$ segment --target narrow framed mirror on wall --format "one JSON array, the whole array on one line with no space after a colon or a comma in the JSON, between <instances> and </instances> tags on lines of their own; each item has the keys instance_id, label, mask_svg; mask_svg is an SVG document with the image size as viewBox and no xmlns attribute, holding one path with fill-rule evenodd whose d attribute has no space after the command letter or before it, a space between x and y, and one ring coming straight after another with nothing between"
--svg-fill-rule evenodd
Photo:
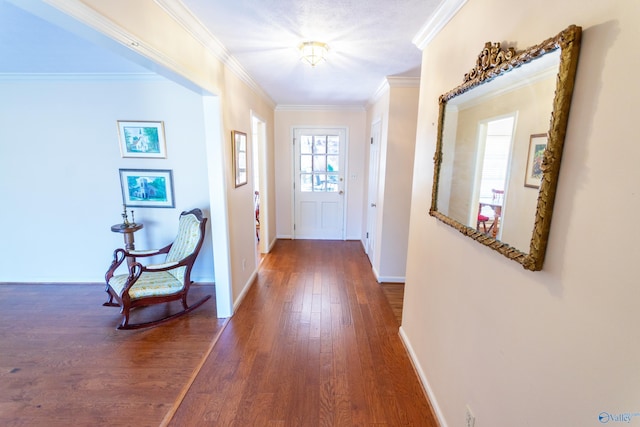
<instances>
[{"instance_id":1,"label":"narrow framed mirror on wall","mask_svg":"<svg viewBox=\"0 0 640 427\"><path fill-rule=\"evenodd\" d=\"M503 49L499 43L487 42L477 59L475 67L464 76L464 83L439 97L440 111L430 214L475 240L522 264L524 268L535 271L542 268L546 249L580 46L581 27L570 26L559 34L525 50Z\"/></svg>"}]
</instances>

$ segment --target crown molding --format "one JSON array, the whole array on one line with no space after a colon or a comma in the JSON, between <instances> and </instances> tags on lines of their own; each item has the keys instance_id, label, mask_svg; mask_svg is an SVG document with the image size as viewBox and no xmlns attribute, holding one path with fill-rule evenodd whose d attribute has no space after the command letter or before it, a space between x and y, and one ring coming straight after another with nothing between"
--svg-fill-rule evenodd
<instances>
[{"instance_id":1,"label":"crown molding","mask_svg":"<svg viewBox=\"0 0 640 427\"><path fill-rule=\"evenodd\" d=\"M162 65L179 74L184 78L189 75L186 69L176 62L170 57L155 49L144 44L135 36L114 23L93 9L78 1L62 0L45 0L48 4L81 22L101 32L102 34L136 52L156 63Z\"/></svg>"},{"instance_id":2,"label":"crown molding","mask_svg":"<svg viewBox=\"0 0 640 427\"><path fill-rule=\"evenodd\" d=\"M251 89L270 103L272 108L275 108L276 104L274 100L267 94L247 72L241 64L230 53L226 48L204 25L184 4L181 0L155 0L153 1L178 23L211 53L234 73L237 77L251 88Z\"/></svg>"},{"instance_id":3,"label":"crown molding","mask_svg":"<svg viewBox=\"0 0 640 427\"><path fill-rule=\"evenodd\" d=\"M419 87L420 83L420 77L387 76L382 82L374 93L372 97L367 101L366 107L368 108L380 100L381 97L393 87Z\"/></svg>"},{"instance_id":4,"label":"crown molding","mask_svg":"<svg viewBox=\"0 0 640 427\"><path fill-rule=\"evenodd\" d=\"M364 112L366 108L362 105L294 105L280 104L274 109L277 111L341 111Z\"/></svg>"},{"instance_id":5,"label":"crown molding","mask_svg":"<svg viewBox=\"0 0 640 427\"><path fill-rule=\"evenodd\" d=\"M419 87L420 83L420 77L411 77L393 76L389 76L385 79L390 87Z\"/></svg>"},{"instance_id":6,"label":"crown molding","mask_svg":"<svg viewBox=\"0 0 640 427\"><path fill-rule=\"evenodd\" d=\"M446 25L465 4L469 0L445 0L434 12L423 26L414 37L412 41L420 50L424 49Z\"/></svg>"},{"instance_id":7,"label":"crown molding","mask_svg":"<svg viewBox=\"0 0 640 427\"><path fill-rule=\"evenodd\" d=\"M378 87L372 96L367 102L367 107L369 107L376 103L376 102L380 100L385 93L389 91L390 87L388 80L385 78Z\"/></svg>"}]
</instances>

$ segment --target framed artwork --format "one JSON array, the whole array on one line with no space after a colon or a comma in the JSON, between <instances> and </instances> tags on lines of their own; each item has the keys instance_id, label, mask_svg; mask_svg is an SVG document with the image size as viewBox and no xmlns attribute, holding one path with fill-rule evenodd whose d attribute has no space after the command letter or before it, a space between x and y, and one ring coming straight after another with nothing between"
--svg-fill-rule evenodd
<instances>
[{"instance_id":1,"label":"framed artwork","mask_svg":"<svg viewBox=\"0 0 640 427\"><path fill-rule=\"evenodd\" d=\"M548 141L547 133L542 134L534 134L530 136L528 156L525 179L525 187L538 188L540 187L543 174L542 167L542 163L547 145Z\"/></svg>"},{"instance_id":2,"label":"framed artwork","mask_svg":"<svg viewBox=\"0 0 640 427\"><path fill-rule=\"evenodd\" d=\"M117 122L118 127L119 143L122 157L127 158L166 158L166 145L163 122L161 121L127 121L123 120Z\"/></svg>"},{"instance_id":3,"label":"framed artwork","mask_svg":"<svg viewBox=\"0 0 640 427\"><path fill-rule=\"evenodd\" d=\"M232 131L233 153L233 160L235 183L235 187L238 187L247 184L247 134L239 131Z\"/></svg>"},{"instance_id":4,"label":"framed artwork","mask_svg":"<svg viewBox=\"0 0 640 427\"><path fill-rule=\"evenodd\" d=\"M171 208L175 207L173 188L172 170L129 169L119 169L123 203L128 207L144 207Z\"/></svg>"}]
</instances>

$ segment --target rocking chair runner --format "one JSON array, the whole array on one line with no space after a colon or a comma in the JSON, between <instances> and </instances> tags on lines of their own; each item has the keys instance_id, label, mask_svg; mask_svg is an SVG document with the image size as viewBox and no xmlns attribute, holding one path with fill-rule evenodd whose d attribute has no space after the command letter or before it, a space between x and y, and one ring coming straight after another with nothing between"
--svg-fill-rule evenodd
<instances>
[{"instance_id":1,"label":"rocking chair runner","mask_svg":"<svg viewBox=\"0 0 640 427\"><path fill-rule=\"evenodd\" d=\"M209 299L211 295L206 296L190 306L187 302L188 291L191 284L190 273L196 258L203 243L207 218L204 218L200 209L195 209L188 212L182 212L180 216L178 234L174 242L158 250L127 250L122 248L114 250L114 259L105 276L107 285L105 290L109 296L109 300L102 305L120 307L123 318L122 322L117 329L135 329L153 326L181 316L197 308ZM183 310L177 313L157 320L141 323L129 324L130 309L138 307L167 302L181 299ZM144 266L138 262L134 262L130 265L128 274L114 275L116 269L128 258L150 257L161 254L167 254L166 258L164 263Z\"/></svg>"}]
</instances>

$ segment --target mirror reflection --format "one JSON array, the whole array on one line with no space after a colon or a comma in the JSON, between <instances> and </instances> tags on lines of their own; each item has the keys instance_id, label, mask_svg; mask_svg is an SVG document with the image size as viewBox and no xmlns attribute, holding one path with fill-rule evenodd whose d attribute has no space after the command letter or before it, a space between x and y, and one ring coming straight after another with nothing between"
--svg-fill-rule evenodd
<instances>
[{"instance_id":1,"label":"mirror reflection","mask_svg":"<svg viewBox=\"0 0 640 427\"><path fill-rule=\"evenodd\" d=\"M438 211L457 221L509 244L523 252L528 252L534 223L539 188L524 186L531 135L546 135L553 107L556 78L559 67L559 51L554 51L511 72L454 98L446 103L442 139L442 159L439 190L437 196Z\"/></svg>"},{"instance_id":2,"label":"mirror reflection","mask_svg":"<svg viewBox=\"0 0 640 427\"><path fill-rule=\"evenodd\" d=\"M580 46L581 28L573 25L557 35L523 51L501 48L499 43L486 43L476 61L475 67L466 75L462 84L441 96L437 146L435 155L434 181L430 214L464 234L534 271L542 269L551 221L564 140L570 107Z\"/></svg>"}]
</instances>

